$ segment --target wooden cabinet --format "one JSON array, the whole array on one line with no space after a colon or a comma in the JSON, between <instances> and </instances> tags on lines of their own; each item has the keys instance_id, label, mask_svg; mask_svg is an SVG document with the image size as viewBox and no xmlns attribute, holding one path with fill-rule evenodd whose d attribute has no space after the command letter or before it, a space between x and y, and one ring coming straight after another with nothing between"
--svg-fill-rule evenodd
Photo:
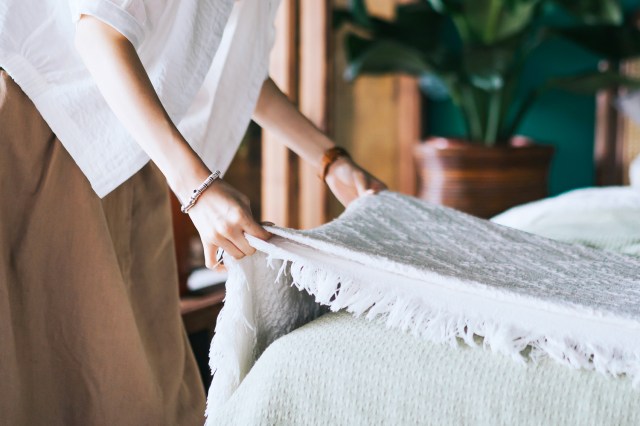
<instances>
[{"instance_id":1,"label":"wooden cabinet","mask_svg":"<svg viewBox=\"0 0 640 426\"><path fill-rule=\"evenodd\" d=\"M195 296L189 295L181 297L180 306L181 312L187 333L191 334L207 330L211 336L212 336L218 314L222 308L225 295L225 289L223 284L209 293Z\"/></svg>"}]
</instances>

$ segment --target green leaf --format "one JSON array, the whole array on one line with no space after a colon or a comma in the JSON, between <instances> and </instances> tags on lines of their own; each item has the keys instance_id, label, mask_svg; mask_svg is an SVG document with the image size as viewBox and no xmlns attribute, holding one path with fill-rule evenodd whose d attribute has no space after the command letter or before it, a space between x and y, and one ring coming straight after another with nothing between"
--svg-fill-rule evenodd
<instances>
[{"instance_id":1,"label":"green leaf","mask_svg":"<svg viewBox=\"0 0 640 426\"><path fill-rule=\"evenodd\" d=\"M424 51L432 50L438 46L441 42L441 37L442 29L446 22L446 18L429 8L426 3L416 3L418 4L399 5L396 9L396 17L393 25L395 30L386 35L382 28L377 32L382 36L391 36L391 38L407 43Z\"/></svg>"},{"instance_id":2,"label":"green leaf","mask_svg":"<svg viewBox=\"0 0 640 426\"><path fill-rule=\"evenodd\" d=\"M439 46L440 36L439 32L446 21L445 17L437 13L425 3L418 3L414 4L400 5L396 7L396 16L393 22L370 16L365 21L361 15L362 11L359 6L352 10L337 9L334 13L333 18L336 27L346 23L352 24L373 38L388 39L425 51L434 50Z\"/></svg>"},{"instance_id":3,"label":"green leaf","mask_svg":"<svg viewBox=\"0 0 640 426\"><path fill-rule=\"evenodd\" d=\"M348 62L357 61L375 44L375 40L364 38L360 36L353 33L350 33L345 36L345 49Z\"/></svg>"},{"instance_id":4,"label":"green leaf","mask_svg":"<svg viewBox=\"0 0 640 426\"><path fill-rule=\"evenodd\" d=\"M427 52L437 49L441 44L441 30L447 19L433 10L424 3L401 5L396 8L396 18L393 22L371 17L369 31L373 38L386 39L400 43Z\"/></svg>"},{"instance_id":5,"label":"green leaf","mask_svg":"<svg viewBox=\"0 0 640 426\"><path fill-rule=\"evenodd\" d=\"M434 10L440 13L446 14L459 13L462 11L464 0L426 0Z\"/></svg>"},{"instance_id":6,"label":"green leaf","mask_svg":"<svg viewBox=\"0 0 640 426\"><path fill-rule=\"evenodd\" d=\"M472 39L467 41L475 41L484 44L491 44L511 37L523 31L530 26L536 14L537 8L542 0L470 0L465 2L462 17L465 22L465 31L469 32Z\"/></svg>"},{"instance_id":7,"label":"green leaf","mask_svg":"<svg viewBox=\"0 0 640 426\"><path fill-rule=\"evenodd\" d=\"M489 90L489 86L495 89L501 88L503 84L503 77L513 65L517 57L511 49L507 49L496 47L489 47L485 48L478 47L474 48L465 49L462 58L465 73L469 76L471 82L477 87Z\"/></svg>"},{"instance_id":8,"label":"green leaf","mask_svg":"<svg viewBox=\"0 0 640 426\"><path fill-rule=\"evenodd\" d=\"M353 34L348 34L346 41L346 48L349 64L345 72L345 79L352 80L363 74L381 74L395 72L404 72L413 75L419 76L430 71L430 67L421 55L419 51L401 44L387 40L374 41L368 40Z\"/></svg>"},{"instance_id":9,"label":"green leaf","mask_svg":"<svg viewBox=\"0 0 640 426\"><path fill-rule=\"evenodd\" d=\"M353 22L357 25L367 28L371 28L371 21L370 16L367 9L365 0L349 0L349 5L348 7L352 14Z\"/></svg>"},{"instance_id":10,"label":"green leaf","mask_svg":"<svg viewBox=\"0 0 640 426\"><path fill-rule=\"evenodd\" d=\"M563 77L558 77L550 80L545 84L549 88L560 89L582 94L592 94L600 90L618 87L623 87L635 90L640 89L640 79L631 78L614 72L589 72L580 75Z\"/></svg>"},{"instance_id":11,"label":"green leaf","mask_svg":"<svg viewBox=\"0 0 640 426\"><path fill-rule=\"evenodd\" d=\"M587 24L613 24L618 25L623 22L623 11L619 0L554 0L555 3L568 12Z\"/></svg>"},{"instance_id":12,"label":"green leaf","mask_svg":"<svg viewBox=\"0 0 640 426\"><path fill-rule=\"evenodd\" d=\"M512 37L490 45L465 45L461 58L463 63L465 74L469 76L468 80L477 88L487 91L502 89L506 85L506 81L521 73L524 65L531 52L541 43L537 33L522 32Z\"/></svg>"},{"instance_id":13,"label":"green leaf","mask_svg":"<svg viewBox=\"0 0 640 426\"><path fill-rule=\"evenodd\" d=\"M618 61L640 56L640 30L630 26L602 25L595 26L585 26L566 28L554 28L551 32L565 38L578 45L602 57L612 60Z\"/></svg>"},{"instance_id":14,"label":"green leaf","mask_svg":"<svg viewBox=\"0 0 640 426\"><path fill-rule=\"evenodd\" d=\"M424 74L420 76L418 81L420 90L427 96L431 99L435 101L443 101L452 98L450 91L447 85L443 79L436 75L432 74Z\"/></svg>"},{"instance_id":15,"label":"green leaf","mask_svg":"<svg viewBox=\"0 0 640 426\"><path fill-rule=\"evenodd\" d=\"M340 28L347 23L352 22L352 16L351 12L345 9L338 9L333 9L331 23L334 30Z\"/></svg>"}]
</instances>

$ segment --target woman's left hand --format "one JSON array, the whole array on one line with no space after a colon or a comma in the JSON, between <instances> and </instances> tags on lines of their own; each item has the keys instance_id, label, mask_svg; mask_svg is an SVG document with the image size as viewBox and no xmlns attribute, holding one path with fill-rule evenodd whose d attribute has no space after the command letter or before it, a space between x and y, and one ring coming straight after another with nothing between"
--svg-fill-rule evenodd
<instances>
[{"instance_id":1,"label":"woman's left hand","mask_svg":"<svg viewBox=\"0 0 640 426\"><path fill-rule=\"evenodd\" d=\"M338 200L346 207L354 200L363 195L377 193L388 188L385 184L373 176L350 159L346 157L341 157L334 162L330 167L326 176L325 181Z\"/></svg>"}]
</instances>

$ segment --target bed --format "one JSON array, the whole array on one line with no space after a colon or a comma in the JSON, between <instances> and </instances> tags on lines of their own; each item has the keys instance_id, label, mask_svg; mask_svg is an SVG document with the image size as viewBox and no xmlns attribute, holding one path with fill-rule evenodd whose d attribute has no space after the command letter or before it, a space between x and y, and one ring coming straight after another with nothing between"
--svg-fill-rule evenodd
<instances>
[{"instance_id":1,"label":"bed","mask_svg":"<svg viewBox=\"0 0 640 426\"><path fill-rule=\"evenodd\" d=\"M211 424L248 425L405 425L413 424L454 425L558 424L567 425L640 425L640 393L626 377L611 378L593 372L571 369L544 359L536 363L516 363L510 358L479 348L472 348L460 342L454 345L432 343L386 326L383 318L371 321L343 312L326 314L278 339L267 347L235 392L210 420ZM640 190L629 187L609 187L584 189L515 208L495 218L497 223L560 240L636 256L640 256Z\"/></svg>"},{"instance_id":2,"label":"bed","mask_svg":"<svg viewBox=\"0 0 640 426\"><path fill-rule=\"evenodd\" d=\"M640 425L640 392L632 389L628 380L607 378L595 373L569 369L549 361L543 361L536 365L521 365L508 358L483 350L464 346L453 348L445 345L430 343L407 334L388 329L381 321L372 322L343 313L330 313L300 328L274 342L264 353L213 423L223 425L529 425Z\"/></svg>"}]
</instances>

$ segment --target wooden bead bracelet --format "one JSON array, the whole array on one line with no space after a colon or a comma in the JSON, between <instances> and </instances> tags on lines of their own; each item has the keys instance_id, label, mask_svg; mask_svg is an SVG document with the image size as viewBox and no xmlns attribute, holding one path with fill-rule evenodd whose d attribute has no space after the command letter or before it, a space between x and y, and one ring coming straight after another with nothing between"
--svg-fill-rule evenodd
<instances>
[{"instance_id":1,"label":"wooden bead bracelet","mask_svg":"<svg viewBox=\"0 0 640 426\"><path fill-rule=\"evenodd\" d=\"M351 159L350 154L343 148L336 146L328 149L324 152L321 163L322 165L322 174L319 176L324 182L325 180L330 168L338 159L343 158Z\"/></svg>"}]
</instances>

